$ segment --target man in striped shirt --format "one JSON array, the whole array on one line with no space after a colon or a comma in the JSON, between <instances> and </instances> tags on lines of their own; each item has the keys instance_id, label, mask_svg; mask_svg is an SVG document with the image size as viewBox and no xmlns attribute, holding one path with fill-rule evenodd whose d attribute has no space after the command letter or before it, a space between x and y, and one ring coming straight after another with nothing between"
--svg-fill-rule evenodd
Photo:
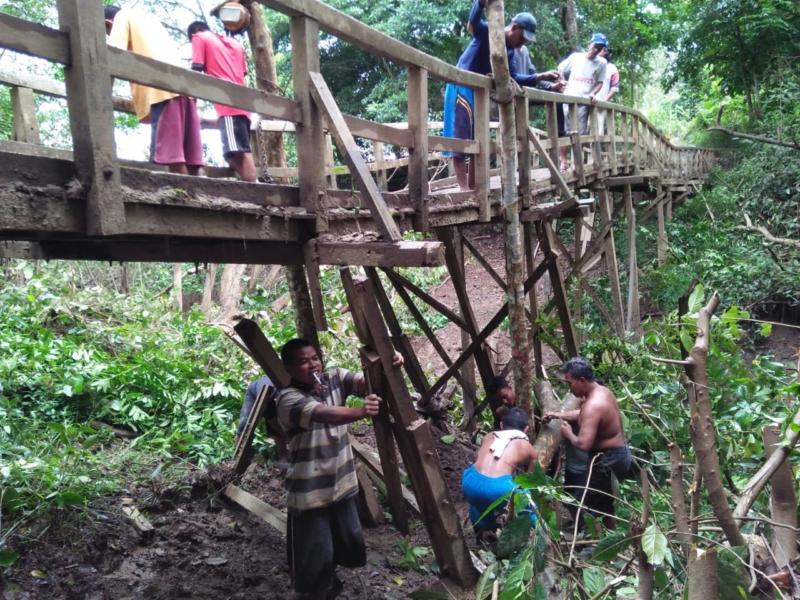
<instances>
[{"instance_id":1,"label":"man in striped shirt","mask_svg":"<svg viewBox=\"0 0 800 600\"><path fill-rule=\"evenodd\" d=\"M348 437L348 424L378 414L381 399L373 394L368 394L365 376L339 368L325 372L316 348L306 340L292 339L281 349L281 359L291 378L289 385L280 392L277 398L278 421L288 437L289 465L286 480L288 515L287 550L293 586L298 599L328 600L342 591L342 584L335 574L335 566L358 567L366 564L366 551L355 499L358 487L351 448ZM363 408L349 408L344 403L349 394L364 397Z\"/></svg>"}]
</instances>

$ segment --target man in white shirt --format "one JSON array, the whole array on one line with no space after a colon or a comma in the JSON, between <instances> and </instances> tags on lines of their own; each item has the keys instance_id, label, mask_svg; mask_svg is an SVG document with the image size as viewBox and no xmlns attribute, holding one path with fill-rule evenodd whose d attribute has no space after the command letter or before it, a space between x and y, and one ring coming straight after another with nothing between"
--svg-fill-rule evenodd
<instances>
[{"instance_id":1,"label":"man in white shirt","mask_svg":"<svg viewBox=\"0 0 800 600\"><path fill-rule=\"evenodd\" d=\"M598 99L605 102L611 102L613 97L620 91L620 77L618 69L611 61L611 53L610 49L607 45L599 55L607 60L606 75L603 81L603 84L598 94ZM607 114L606 109L598 109L598 130L601 135L605 134L605 126Z\"/></svg>"},{"instance_id":2,"label":"man in white shirt","mask_svg":"<svg viewBox=\"0 0 800 600\"><path fill-rule=\"evenodd\" d=\"M593 104L606 76L606 61L600 54L602 50L608 46L608 39L601 33L594 33L587 52L575 52L569 56L558 66L558 70L567 83L563 94L588 98ZM578 133L585 135L589 133L588 107L581 105L578 109L578 120L579 124ZM560 152L561 171L566 171L569 167L567 156L567 147L561 147ZM569 114L570 105L564 105L567 130L572 126Z\"/></svg>"}]
</instances>

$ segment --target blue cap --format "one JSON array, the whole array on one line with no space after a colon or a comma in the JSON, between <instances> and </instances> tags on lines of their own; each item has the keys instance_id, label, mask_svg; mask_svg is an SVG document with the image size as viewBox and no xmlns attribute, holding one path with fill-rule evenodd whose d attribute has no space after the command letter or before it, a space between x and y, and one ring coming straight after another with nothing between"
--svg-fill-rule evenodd
<instances>
[{"instance_id":1,"label":"blue cap","mask_svg":"<svg viewBox=\"0 0 800 600\"><path fill-rule=\"evenodd\" d=\"M591 39L591 43L597 45L608 46L608 38L603 34L598 32L593 34Z\"/></svg>"},{"instance_id":2,"label":"blue cap","mask_svg":"<svg viewBox=\"0 0 800 600\"><path fill-rule=\"evenodd\" d=\"M536 41L536 35L537 24L536 20L532 14L528 12L520 12L512 19L512 23L515 23L522 28L524 37L526 43L530 43Z\"/></svg>"}]
</instances>

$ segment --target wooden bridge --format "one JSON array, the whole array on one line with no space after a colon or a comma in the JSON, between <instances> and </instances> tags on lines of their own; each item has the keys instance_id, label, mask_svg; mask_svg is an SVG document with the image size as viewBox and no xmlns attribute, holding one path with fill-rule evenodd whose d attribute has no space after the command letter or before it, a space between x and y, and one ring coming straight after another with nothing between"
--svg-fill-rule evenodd
<instances>
[{"instance_id":1,"label":"wooden bridge","mask_svg":"<svg viewBox=\"0 0 800 600\"><path fill-rule=\"evenodd\" d=\"M263 5L290 15L294 98L236 85L107 46L99 0L58 0L59 30L0 13L0 47L66 65L66 84L0 73L0 82L12 88L15 140L0 142L0 242L4 256L132 261L266 263L287 265L292 273L299 332L312 337L326 325L319 273L320 265L364 266L367 279L354 279L346 268L342 273L373 387L388 398L393 421L377 419L379 450L388 489L400 489L393 437L397 441L442 571L465 584L475 578L461 528L449 504L426 421L415 412L403 375L391 367L391 343L405 355L407 377L426 405L453 376L464 391L465 428L475 424L475 366L484 385L498 372L484 343L510 313L506 302L486 324L476 321L465 282L464 254L470 251L502 290L512 289L470 243L469 226L503 220L500 137L490 119L494 79L464 71L387 36L315 0L260 0ZM674 205L700 186L715 158L709 150L674 145L636 109L526 88L514 98L517 170L512 198L523 228L528 325L521 334L532 339L535 373L542 376L543 332L558 356L576 355L579 344L573 325L573 298L587 293L616 335L635 335L640 326L635 223L657 214L659 260L667 256L666 224ZM114 110L131 111L128 101L112 96L112 77L250 110L261 118L258 129L276 129L296 138L297 167L269 166L262 170L297 184L252 184L232 180L228 169L208 169L209 178L167 174L151 164L119 160L114 147ZM320 72L319 35L322 30L354 46L407 68L408 123L387 125L342 113ZM475 91L475 139L443 138L429 119L428 91L447 82L468 86ZM448 368L430 383L399 324L376 268L381 268ZM72 135L72 151L42 147L36 123L34 94L67 97ZM445 306L397 272L395 267L444 265L450 270L459 307ZM412 294L462 328L463 352L450 358L412 299ZM475 162L475 190L461 191L435 168L443 151L464 152ZM589 105L591 134L559 137L556 116L563 103L570 107L572 130L577 130L577 106ZM251 336L244 344L275 381L281 381L280 367L266 337ZM599 263L609 275L612 302L608 306L586 279ZM405 189L387 192L385 170L399 167L408 171ZM620 261L614 244L614 225L627 223L627 255ZM556 220L572 223L573 249L569 251L552 226ZM549 277L551 294L544 307L533 290L541 277ZM574 167L564 174L557 169L559 148L571 150ZM540 315L557 312L558 332L544 332ZM354 189L336 189L336 173L349 174ZM629 272L626 299L620 286L620 263ZM428 234L427 241L404 241L407 230ZM384 160L383 145L397 147L397 159ZM599 131L597 112L607 110L607 131ZM332 164L331 139L345 163Z\"/></svg>"}]
</instances>

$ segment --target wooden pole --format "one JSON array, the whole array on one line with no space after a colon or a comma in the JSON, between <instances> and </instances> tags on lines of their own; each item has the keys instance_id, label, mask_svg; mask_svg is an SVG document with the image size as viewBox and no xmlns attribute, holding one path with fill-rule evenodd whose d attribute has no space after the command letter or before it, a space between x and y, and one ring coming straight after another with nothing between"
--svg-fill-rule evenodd
<instances>
[{"instance_id":1,"label":"wooden pole","mask_svg":"<svg viewBox=\"0 0 800 600\"><path fill-rule=\"evenodd\" d=\"M664 196L660 196L657 202L656 210L657 209L658 234L657 241L657 259L660 266L665 264L667 259L668 245L665 223L664 204Z\"/></svg>"},{"instance_id":2,"label":"wooden pole","mask_svg":"<svg viewBox=\"0 0 800 600\"><path fill-rule=\"evenodd\" d=\"M494 76L500 116L499 138L501 151L501 208L504 220L506 255L506 275L508 282L507 296L509 307L510 331L516 396L523 401L529 401L532 394L530 351L525 308L525 262L522 227L520 221L520 200L517 194L517 152L516 137L517 129L513 82L510 76L506 50L504 6L503 0L487 0L487 13L489 28L490 56Z\"/></svg>"},{"instance_id":3,"label":"wooden pole","mask_svg":"<svg viewBox=\"0 0 800 600\"><path fill-rule=\"evenodd\" d=\"M427 70L417 67L408 67L408 125L412 138L413 147L410 149L408 171L408 191L410 203L417 209L418 221L418 228L422 231L428 231L428 194L429 190L428 179L428 77Z\"/></svg>"},{"instance_id":4,"label":"wooden pole","mask_svg":"<svg viewBox=\"0 0 800 600\"><path fill-rule=\"evenodd\" d=\"M607 233L604 252L611 291L615 332L620 338L624 337L624 325L625 319L621 291L613 227ZM604 224L613 222L613 197L607 188L599 189L602 220Z\"/></svg>"},{"instance_id":5,"label":"wooden pole","mask_svg":"<svg viewBox=\"0 0 800 600\"><path fill-rule=\"evenodd\" d=\"M475 103L474 110L474 124L476 140L480 143L479 153L470 157L470 161L475 163L474 169L475 175L475 192L479 206L479 221L488 223L491 219L491 210L489 194L490 180L489 176L491 151L490 132L490 92L488 88L479 88L474 90Z\"/></svg>"},{"instance_id":6,"label":"wooden pole","mask_svg":"<svg viewBox=\"0 0 800 600\"><path fill-rule=\"evenodd\" d=\"M35 144L41 144L38 122L36 118L35 105L35 97L32 89L23 87L13 86L11 89L11 96L13 116L13 139L17 141Z\"/></svg>"},{"instance_id":7,"label":"wooden pole","mask_svg":"<svg viewBox=\"0 0 800 600\"><path fill-rule=\"evenodd\" d=\"M627 227L628 255L628 282L627 303L626 330L631 333L637 338L641 336L641 324L639 298L637 253L636 240L636 216L633 204L631 187L628 183L623 189L623 201L625 206Z\"/></svg>"},{"instance_id":8,"label":"wooden pole","mask_svg":"<svg viewBox=\"0 0 800 600\"><path fill-rule=\"evenodd\" d=\"M564 283L564 278L561 271L554 248L555 242L551 224L546 221L539 221L537 225L537 233L544 255L550 278L554 301L560 318L567 354L572 357L577 356L579 348L568 303L568 298ZM580 269L580 262L575 262L576 269Z\"/></svg>"}]
</instances>

